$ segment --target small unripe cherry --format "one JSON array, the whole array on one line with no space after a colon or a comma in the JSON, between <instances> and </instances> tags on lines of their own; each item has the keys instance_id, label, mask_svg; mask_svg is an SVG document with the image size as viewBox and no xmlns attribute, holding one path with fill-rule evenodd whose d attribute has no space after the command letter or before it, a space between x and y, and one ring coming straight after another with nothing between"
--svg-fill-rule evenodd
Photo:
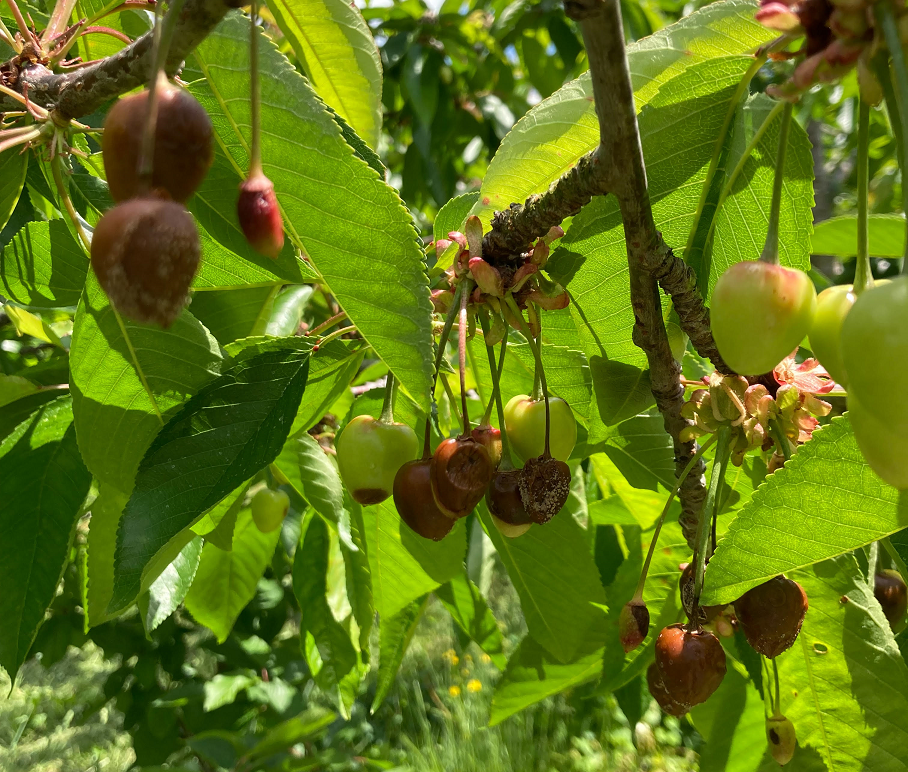
<instances>
[{"instance_id":1,"label":"small unripe cherry","mask_svg":"<svg viewBox=\"0 0 908 772\"><path fill-rule=\"evenodd\" d=\"M889 569L878 572L875 576L875 585L874 594L881 606L890 626L894 629L900 625L908 610L908 588L902 576L896 570Z\"/></svg>"},{"instance_id":2,"label":"small unripe cherry","mask_svg":"<svg viewBox=\"0 0 908 772\"><path fill-rule=\"evenodd\" d=\"M285 491L262 488L253 496L250 505L252 517L257 527L261 532L266 533L273 531L281 525L289 509L290 500L288 495Z\"/></svg>"},{"instance_id":3,"label":"small unripe cherry","mask_svg":"<svg viewBox=\"0 0 908 772\"><path fill-rule=\"evenodd\" d=\"M473 429L471 433L472 439L486 448L492 463L493 469L497 469L501 461L502 453L502 447L501 434L500 430L489 425L485 425Z\"/></svg>"},{"instance_id":4,"label":"small unripe cherry","mask_svg":"<svg viewBox=\"0 0 908 772\"><path fill-rule=\"evenodd\" d=\"M527 514L520 496L519 486L520 470L499 470L493 477L486 493L486 502L494 523L500 532L507 537L512 538L519 536L529 530L532 522Z\"/></svg>"},{"instance_id":5,"label":"small unripe cherry","mask_svg":"<svg viewBox=\"0 0 908 772\"><path fill-rule=\"evenodd\" d=\"M485 448L470 437L444 440L438 447L431 460L432 476L432 491L439 509L450 517L455 519L467 516L483 497L489 484L493 469L489 455Z\"/></svg>"},{"instance_id":6,"label":"small unripe cherry","mask_svg":"<svg viewBox=\"0 0 908 772\"><path fill-rule=\"evenodd\" d=\"M635 598L625 604L619 615L619 639L626 654L635 650L647 636L650 624L650 615L645 602L641 599Z\"/></svg>"},{"instance_id":7,"label":"small unripe cherry","mask_svg":"<svg viewBox=\"0 0 908 772\"><path fill-rule=\"evenodd\" d=\"M395 477L393 488L393 498L397 511L406 525L421 537L437 541L442 539L453 529L455 521L441 512L435 503L432 491L431 476L431 458L408 462L399 469Z\"/></svg>"},{"instance_id":8,"label":"small unripe cherry","mask_svg":"<svg viewBox=\"0 0 908 772\"><path fill-rule=\"evenodd\" d=\"M527 514L533 523L545 524L562 510L570 494L570 470L566 463L558 459L541 456L528 460L520 471L518 482L520 496Z\"/></svg>"},{"instance_id":9,"label":"small unripe cherry","mask_svg":"<svg viewBox=\"0 0 908 772\"><path fill-rule=\"evenodd\" d=\"M777 576L747 592L734 603L737 618L746 639L753 649L768 658L774 658L792 646L800 631L808 606L808 599L802 587L796 582L781 576Z\"/></svg>"},{"instance_id":10,"label":"small unripe cherry","mask_svg":"<svg viewBox=\"0 0 908 772\"><path fill-rule=\"evenodd\" d=\"M189 288L198 268L200 257L199 235L192 217L179 203L152 198L138 198L122 203L107 211L96 224L91 245L91 263L100 284L117 311L132 321L169 327L189 301Z\"/></svg>"},{"instance_id":11,"label":"small unripe cherry","mask_svg":"<svg viewBox=\"0 0 908 772\"><path fill-rule=\"evenodd\" d=\"M284 244L284 233L281 215L272 183L262 172L256 172L241 184L237 205L237 212L240 225L247 241L258 253L276 260Z\"/></svg>"},{"instance_id":12,"label":"small unripe cherry","mask_svg":"<svg viewBox=\"0 0 908 772\"><path fill-rule=\"evenodd\" d=\"M780 766L784 766L792 759L797 745L795 728L791 721L782 715L767 716L765 728L770 752L774 759Z\"/></svg>"},{"instance_id":13,"label":"small unripe cherry","mask_svg":"<svg viewBox=\"0 0 908 772\"><path fill-rule=\"evenodd\" d=\"M658 668L655 662L649 665L646 678L649 691L664 712L670 715L678 717L686 713L689 708L676 702L667 691Z\"/></svg>"},{"instance_id":14,"label":"small unripe cherry","mask_svg":"<svg viewBox=\"0 0 908 772\"><path fill-rule=\"evenodd\" d=\"M184 202L190 198L204 179L214 159L213 128L207 112L190 93L173 85L162 76L156 84L158 111L155 129L151 189L163 189L175 201ZM114 201L121 202L141 194L138 165L147 117L149 92L145 90L119 100L110 111L105 121L102 142L103 157L110 194Z\"/></svg>"},{"instance_id":15,"label":"small unripe cherry","mask_svg":"<svg viewBox=\"0 0 908 772\"><path fill-rule=\"evenodd\" d=\"M715 342L725 362L738 373L745 375L757 375L769 372L798 346L810 330L816 306L816 292L808 275L802 271L760 261L744 261L730 266L718 279L712 293L710 309L710 322Z\"/></svg>"},{"instance_id":16,"label":"small unripe cherry","mask_svg":"<svg viewBox=\"0 0 908 772\"><path fill-rule=\"evenodd\" d=\"M721 644L716 636L708 631L693 629L679 623L663 628L655 643L655 662L667 693L675 703L688 709L707 700L720 685L726 673L726 657Z\"/></svg>"},{"instance_id":17,"label":"small unripe cherry","mask_svg":"<svg viewBox=\"0 0 908 772\"><path fill-rule=\"evenodd\" d=\"M847 384L847 377L842 355L841 340L842 326L857 297L853 291L853 285L837 285L823 290L817 297L817 306L809 337L812 352L834 380L843 386Z\"/></svg>"}]
</instances>

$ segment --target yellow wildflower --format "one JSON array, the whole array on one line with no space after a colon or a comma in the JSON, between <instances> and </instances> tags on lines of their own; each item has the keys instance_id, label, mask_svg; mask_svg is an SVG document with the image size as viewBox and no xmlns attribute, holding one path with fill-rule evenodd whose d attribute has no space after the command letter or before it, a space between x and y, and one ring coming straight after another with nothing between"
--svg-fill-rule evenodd
<instances>
[{"instance_id":1,"label":"yellow wildflower","mask_svg":"<svg viewBox=\"0 0 908 772\"><path fill-rule=\"evenodd\" d=\"M461 672L461 676L465 678L469 676L471 671L467 668L462 668L460 672Z\"/></svg>"},{"instance_id":2,"label":"yellow wildflower","mask_svg":"<svg viewBox=\"0 0 908 772\"><path fill-rule=\"evenodd\" d=\"M492 662L491 658L488 654L484 653L481 656L481 662L484 664L488 664Z\"/></svg>"},{"instance_id":3,"label":"yellow wildflower","mask_svg":"<svg viewBox=\"0 0 908 772\"><path fill-rule=\"evenodd\" d=\"M473 661L472 655L466 654L464 658L464 661L470 665Z\"/></svg>"},{"instance_id":4,"label":"yellow wildflower","mask_svg":"<svg viewBox=\"0 0 908 772\"><path fill-rule=\"evenodd\" d=\"M459 659L456 653L453 649L448 649L442 656L450 662L452 666L456 666L459 662Z\"/></svg>"},{"instance_id":5,"label":"yellow wildflower","mask_svg":"<svg viewBox=\"0 0 908 772\"><path fill-rule=\"evenodd\" d=\"M456 697L460 696L461 692L460 686L456 685L451 685L448 690L450 697ZM469 689L469 684L468 687Z\"/></svg>"},{"instance_id":6,"label":"yellow wildflower","mask_svg":"<svg viewBox=\"0 0 908 772\"><path fill-rule=\"evenodd\" d=\"M477 679L474 678L469 681L466 686L467 690L474 693L481 691L483 687L481 682Z\"/></svg>"}]
</instances>

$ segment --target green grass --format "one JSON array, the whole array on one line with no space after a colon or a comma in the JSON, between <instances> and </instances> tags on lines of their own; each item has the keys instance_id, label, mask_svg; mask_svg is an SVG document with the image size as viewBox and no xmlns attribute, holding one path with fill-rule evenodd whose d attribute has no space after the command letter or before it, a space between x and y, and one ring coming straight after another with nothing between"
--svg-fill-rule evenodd
<instances>
[{"instance_id":1,"label":"green grass","mask_svg":"<svg viewBox=\"0 0 908 772\"><path fill-rule=\"evenodd\" d=\"M0 769L5 772L126 772L133 759L130 737L121 730L121 717L110 703L105 705L103 687L106 677L115 665L104 660L99 650L90 643L81 649L71 648L61 660L48 668L33 660L26 663L11 694L9 678L0 671L0 753Z\"/></svg>"}]
</instances>

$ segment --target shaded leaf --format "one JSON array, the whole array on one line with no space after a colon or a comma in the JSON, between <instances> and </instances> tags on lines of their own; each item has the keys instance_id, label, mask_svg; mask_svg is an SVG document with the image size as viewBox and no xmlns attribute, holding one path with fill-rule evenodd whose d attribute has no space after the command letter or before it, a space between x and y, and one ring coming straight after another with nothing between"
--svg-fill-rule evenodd
<instances>
[{"instance_id":1,"label":"shaded leaf","mask_svg":"<svg viewBox=\"0 0 908 772\"><path fill-rule=\"evenodd\" d=\"M811 241L811 254L831 255L846 259L856 256L857 248L857 215L844 215L820 222L815 226ZM870 257L893 259L899 259L903 256L906 231L904 216L897 214L870 214L868 218L869 252Z\"/></svg>"},{"instance_id":2,"label":"shaded leaf","mask_svg":"<svg viewBox=\"0 0 908 772\"><path fill-rule=\"evenodd\" d=\"M275 459L284 442L305 389L308 366L308 352L283 349L242 357L190 400L159 433L141 462L134 490L124 512L117 540L114 589L111 611L128 606L138 593L142 571L158 551L171 539L248 478Z\"/></svg>"},{"instance_id":3,"label":"shaded leaf","mask_svg":"<svg viewBox=\"0 0 908 772\"><path fill-rule=\"evenodd\" d=\"M377 677L376 692L371 708L373 714L387 696L394 684L396 676L403 658L426 604L428 595L410 602L394 614L382 618L380 628L379 664Z\"/></svg>"},{"instance_id":4,"label":"shaded leaf","mask_svg":"<svg viewBox=\"0 0 908 772\"><path fill-rule=\"evenodd\" d=\"M203 545L202 537L196 536L184 547L173 562L169 564L151 584L146 594L140 597L140 610L144 627L147 633L153 631L175 611L184 600L191 586L200 562Z\"/></svg>"}]
</instances>

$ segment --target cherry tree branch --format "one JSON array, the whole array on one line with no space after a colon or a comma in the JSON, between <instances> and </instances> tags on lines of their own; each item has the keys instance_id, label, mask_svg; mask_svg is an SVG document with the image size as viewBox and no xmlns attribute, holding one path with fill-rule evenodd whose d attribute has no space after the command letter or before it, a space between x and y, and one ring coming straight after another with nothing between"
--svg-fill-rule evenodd
<instances>
[{"instance_id":1,"label":"cherry tree branch","mask_svg":"<svg viewBox=\"0 0 908 772\"><path fill-rule=\"evenodd\" d=\"M19 92L27 95L31 102L49 109L56 107L67 118L77 118L94 112L110 100L149 81L153 70L152 51L152 33L148 32L111 57L67 73L55 73L40 64L33 64L22 67L14 87ZM169 76L174 75L185 59L213 30L233 6L223 0L186 0L179 14L165 68ZM19 109L18 104L10 97L0 96L0 112Z\"/></svg>"},{"instance_id":2,"label":"cherry tree branch","mask_svg":"<svg viewBox=\"0 0 908 772\"><path fill-rule=\"evenodd\" d=\"M565 0L565 12L580 25L589 61L596 109L600 127L599 158L608 158L610 163L601 165L604 185L617 199L623 220L629 264L631 302L635 317L633 340L646 354L652 391L666 430L673 439L676 474L680 475L696 452L696 442L681 442L680 433L690 423L680 415L684 399L680 367L673 357L663 319L660 297L660 280L695 319L683 319L683 326L694 333L701 346L706 346L704 331L708 331L708 321L702 301L697 304L692 274L685 270L664 243L656 228L651 205L625 46L619 0ZM682 504L681 523L688 541L692 545L706 492L703 477L705 466L701 459L683 482L679 494Z\"/></svg>"}]
</instances>

